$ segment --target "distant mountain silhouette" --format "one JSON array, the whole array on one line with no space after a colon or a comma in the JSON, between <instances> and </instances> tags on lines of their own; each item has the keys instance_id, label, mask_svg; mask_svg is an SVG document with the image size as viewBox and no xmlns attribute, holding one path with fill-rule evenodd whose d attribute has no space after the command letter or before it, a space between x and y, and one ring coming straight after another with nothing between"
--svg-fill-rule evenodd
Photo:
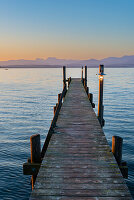
<instances>
[{"instance_id":1,"label":"distant mountain silhouette","mask_svg":"<svg viewBox=\"0 0 134 200\"><path fill-rule=\"evenodd\" d=\"M106 66L114 66L112 67L118 66L122 67L125 66L129 66L134 67L134 55L130 55L132 56L114 57L110 57L99 60L94 59L82 60L72 60L62 59L58 59L54 57L49 57L46 59L36 58L38 59L32 60L23 60L25 59L16 60L0 61L0 66L10 66L8 67L15 66L17 67L22 66L41 66L41 67L46 66L56 66L54 65L58 66L56 67L65 65L68 66L77 67L86 65L90 67L96 67L100 64L104 64Z\"/></svg>"}]
</instances>

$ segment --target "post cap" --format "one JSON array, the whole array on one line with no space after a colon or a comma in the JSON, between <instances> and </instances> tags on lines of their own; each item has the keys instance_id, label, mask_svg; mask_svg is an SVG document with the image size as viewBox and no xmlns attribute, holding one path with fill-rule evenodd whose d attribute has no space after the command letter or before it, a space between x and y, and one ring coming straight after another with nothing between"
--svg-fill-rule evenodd
<instances>
[{"instance_id":1,"label":"post cap","mask_svg":"<svg viewBox=\"0 0 134 200\"><path fill-rule=\"evenodd\" d=\"M101 75L102 76L107 74L104 74L104 65L100 64L99 67L99 73L96 75Z\"/></svg>"}]
</instances>

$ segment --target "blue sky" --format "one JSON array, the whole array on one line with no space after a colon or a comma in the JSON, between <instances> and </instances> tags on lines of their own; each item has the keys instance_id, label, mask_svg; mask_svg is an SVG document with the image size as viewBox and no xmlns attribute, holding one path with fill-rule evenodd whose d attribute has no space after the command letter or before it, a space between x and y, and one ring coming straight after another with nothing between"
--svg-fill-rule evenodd
<instances>
[{"instance_id":1,"label":"blue sky","mask_svg":"<svg viewBox=\"0 0 134 200\"><path fill-rule=\"evenodd\" d=\"M110 56L115 56L130 55L134 54L134 12L134 1L132 0L79 0L0 0L0 25L1 29L0 34L0 60L17 59L29 59L53 57L61 58L74 59L102 58Z\"/></svg>"}]
</instances>

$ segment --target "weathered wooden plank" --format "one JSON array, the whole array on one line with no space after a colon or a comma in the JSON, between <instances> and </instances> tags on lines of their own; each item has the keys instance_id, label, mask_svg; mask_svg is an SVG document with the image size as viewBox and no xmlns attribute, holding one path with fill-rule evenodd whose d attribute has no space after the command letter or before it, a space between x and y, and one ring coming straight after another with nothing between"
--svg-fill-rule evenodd
<instances>
[{"instance_id":1,"label":"weathered wooden plank","mask_svg":"<svg viewBox=\"0 0 134 200\"><path fill-rule=\"evenodd\" d=\"M54 174L55 173L61 173L59 174L65 173L63 174L67 173L71 173L69 172L74 173L79 173L79 175L82 173L88 173L88 175L92 173L92 176L95 172L96 174L99 173L104 173L102 174L110 173L114 173L112 172L118 173L120 172L119 169L114 167L115 168L106 167L108 168L96 168L98 167L92 168L94 167L86 168L72 168L74 167L70 168L71 167L66 168L62 168L58 167L60 168L54 168L53 166L53 169L49 167L43 167L42 165L42 167L47 173L51 173L52 170Z\"/></svg>"},{"instance_id":2,"label":"weathered wooden plank","mask_svg":"<svg viewBox=\"0 0 134 200\"><path fill-rule=\"evenodd\" d=\"M85 197L83 196L88 197L86 196L95 197L97 196L102 197L122 197L120 196L124 197L127 196L125 197L130 197L130 193L126 190L122 189L124 190L117 189L115 190L109 189L110 190L104 189L98 189L100 190L95 189L87 190L89 189L76 190L70 189L72 190L66 189L43 189L37 188L36 190L36 187L33 191L33 194L47 195L47 196L51 195L56 196L72 196Z\"/></svg>"},{"instance_id":3,"label":"weathered wooden plank","mask_svg":"<svg viewBox=\"0 0 134 200\"><path fill-rule=\"evenodd\" d=\"M123 200L127 200L132 199L115 159L112 153L103 131L97 118L83 86L79 79L72 79L69 89L65 97L60 111L58 117L49 145L44 158L42 162L40 170L38 174L34 189L29 200L37 200L39 199L44 200L46 199L57 200L116 200L114 199Z\"/></svg>"},{"instance_id":4,"label":"weathered wooden plank","mask_svg":"<svg viewBox=\"0 0 134 200\"><path fill-rule=\"evenodd\" d=\"M113 179L114 178L108 178L104 177L97 179L95 178L97 177L91 177L90 179L86 177L84 178L73 178L75 177L71 178L66 178L60 177L56 178L52 177L53 178L49 177L47 178L45 177L38 177L38 182L36 183L40 182L38 183L45 184L50 183L51 186L52 182L56 184L61 184L59 183L66 184L112 184L110 185L115 184L125 184L125 182L123 178L124 177L117 177Z\"/></svg>"},{"instance_id":5,"label":"weathered wooden plank","mask_svg":"<svg viewBox=\"0 0 134 200\"><path fill-rule=\"evenodd\" d=\"M110 173L102 173L101 175L101 172L91 173L90 174L86 173L80 173L78 174L77 172L73 173L75 172L71 173L73 172L65 173L60 173L56 172L56 173L53 172L49 173L51 172L46 172L44 176L44 172L40 172L40 176L38 177L45 177L43 176L48 177L52 177L56 178L56 177L71 178L89 178L89 179L93 177L96 177L96 179L103 178L103 177L106 178L114 178L118 177L117 178L121 176L120 173L115 173L117 172L113 173L112 172Z\"/></svg>"},{"instance_id":6,"label":"weathered wooden plank","mask_svg":"<svg viewBox=\"0 0 134 200\"><path fill-rule=\"evenodd\" d=\"M132 200L132 198L130 197L117 197L119 198L115 197L81 197L83 198L79 197L72 197L68 196L70 197L64 196L65 197L61 196L39 196L41 195L38 196L40 200L118 200L116 199L121 200ZM37 200L37 196L34 197L33 195L30 199L31 200Z\"/></svg>"},{"instance_id":7,"label":"weathered wooden plank","mask_svg":"<svg viewBox=\"0 0 134 200\"><path fill-rule=\"evenodd\" d=\"M57 168L84 168L82 169L91 168L95 168L93 169L98 168L96 169L100 168L104 168L105 170L105 168L116 169L114 168L118 169L117 164L115 163L103 162L99 163L101 162L96 162L92 163L94 162L86 163L88 162L81 163L80 162L78 166L78 163L72 162L60 162L60 164L59 166L59 162L55 161L51 162L46 161L46 163L45 161L43 165L42 163L42 167Z\"/></svg>"},{"instance_id":8,"label":"weathered wooden plank","mask_svg":"<svg viewBox=\"0 0 134 200\"><path fill-rule=\"evenodd\" d=\"M70 190L86 190L84 189L93 190L93 189L100 190L104 189L107 190L126 190L127 188L128 187L124 184L105 184L107 183L101 184L79 184L71 183L73 184L67 183L69 184L65 183L66 184L60 183L61 184L57 183L51 183L50 185L50 182L46 183L47 182L43 183L45 182L38 182L36 185L36 189L40 188L41 189L45 188L46 189L62 189L66 188L67 191L67 189Z\"/></svg>"}]
</instances>

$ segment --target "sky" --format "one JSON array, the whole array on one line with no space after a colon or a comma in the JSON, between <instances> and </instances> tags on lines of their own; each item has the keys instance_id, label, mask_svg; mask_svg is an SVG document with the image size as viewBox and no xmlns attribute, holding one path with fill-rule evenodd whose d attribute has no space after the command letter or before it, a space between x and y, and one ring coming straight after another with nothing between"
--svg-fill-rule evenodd
<instances>
[{"instance_id":1,"label":"sky","mask_svg":"<svg viewBox=\"0 0 134 200\"><path fill-rule=\"evenodd\" d=\"M54 57L64 59L100 59L112 56L119 57L126 55L134 55L134 0L0 0L0 61L20 59L26 59L30 60L38 58L43 58Z\"/></svg>"}]
</instances>

